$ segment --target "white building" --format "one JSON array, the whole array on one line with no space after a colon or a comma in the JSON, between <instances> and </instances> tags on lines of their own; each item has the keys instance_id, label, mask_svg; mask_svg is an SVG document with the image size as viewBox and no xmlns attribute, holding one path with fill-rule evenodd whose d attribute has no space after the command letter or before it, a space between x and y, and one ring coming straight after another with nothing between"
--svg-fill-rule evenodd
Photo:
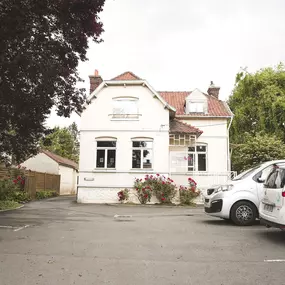
<instances>
[{"instance_id":1,"label":"white building","mask_svg":"<svg viewBox=\"0 0 285 285\"><path fill-rule=\"evenodd\" d=\"M78 166L74 161L64 158L49 151L45 150L41 150L37 155L30 158L25 161L21 165L26 167L31 170L34 171L52 174L56 174L60 175L60 195L67 195L76 194L77 190L77 186Z\"/></svg>"},{"instance_id":2,"label":"white building","mask_svg":"<svg viewBox=\"0 0 285 285\"><path fill-rule=\"evenodd\" d=\"M170 177L179 185L187 185L188 176L194 178L202 190L213 184L224 182L232 175L230 168L229 143L229 128L233 115L226 102L219 100L219 88L211 84L206 94L197 89L187 92L158 92L151 87L149 83L130 72L124 73L111 80L102 80L97 71L94 76L90 76L90 94L87 105L81 115L79 178L77 202L88 203L95 203L117 202L117 192L125 188L132 188L135 178L142 178L146 174L162 174Z\"/></svg>"}]
</instances>

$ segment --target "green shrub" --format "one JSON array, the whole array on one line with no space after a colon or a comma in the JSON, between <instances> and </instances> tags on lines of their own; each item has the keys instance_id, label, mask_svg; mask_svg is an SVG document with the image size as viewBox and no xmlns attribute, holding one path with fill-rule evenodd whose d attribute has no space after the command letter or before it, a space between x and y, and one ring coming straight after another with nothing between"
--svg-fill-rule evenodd
<instances>
[{"instance_id":1,"label":"green shrub","mask_svg":"<svg viewBox=\"0 0 285 285\"><path fill-rule=\"evenodd\" d=\"M8 179L4 179L0 180L0 200L14 200L10 198L12 197L13 192L19 190L18 186L15 184L14 184L12 180L7 178Z\"/></svg>"},{"instance_id":2,"label":"green shrub","mask_svg":"<svg viewBox=\"0 0 285 285\"><path fill-rule=\"evenodd\" d=\"M19 203L18 203L14 201L6 200L4 201L0 201L0 210L3 210L14 209L20 206Z\"/></svg>"},{"instance_id":3,"label":"green shrub","mask_svg":"<svg viewBox=\"0 0 285 285\"><path fill-rule=\"evenodd\" d=\"M48 190L44 191L40 191L36 192L36 199L41 200L39 199L44 199L58 196L57 192L52 190Z\"/></svg>"},{"instance_id":4,"label":"green shrub","mask_svg":"<svg viewBox=\"0 0 285 285\"><path fill-rule=\"evenodd\" d=\"M193 200L199 196L201 191L197 190L197 183L191 178L189 178L188 181L189 185L188 187L180 186L179 190L180 198L180 203L183 205L192 205L194 204Z\"/></svg>"},{"instance_id":5,"label":"green shrub","mask_svg":"<svg viewBox=\"0 0 285 285\"><path fill-rule=\"evenodd\" d=\"M28 193L23 191L12 191L11 196L10 194L10 199L17 202L21 203L22 202L27 202L31 200L31 199Z\"/></svg>"}]
</instances>

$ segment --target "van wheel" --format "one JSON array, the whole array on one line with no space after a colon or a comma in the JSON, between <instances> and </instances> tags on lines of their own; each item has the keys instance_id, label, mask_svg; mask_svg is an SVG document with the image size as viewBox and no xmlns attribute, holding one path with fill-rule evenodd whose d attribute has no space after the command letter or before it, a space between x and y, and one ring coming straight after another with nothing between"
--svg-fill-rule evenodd
<instances>
[{"instance_id":1,"label":"van wheel","mask_svg":"<svg viewBox=\"0 0 285 285\"><path fill-rule=\"evenodd\" d=\"M257 217L257 213L255 205L252 204L252 203L245 201L239 201L232 206L231 213L231 219L236 225L243 226L247 226L252 225L255 221Z\"/></svg>"}]
</instances>

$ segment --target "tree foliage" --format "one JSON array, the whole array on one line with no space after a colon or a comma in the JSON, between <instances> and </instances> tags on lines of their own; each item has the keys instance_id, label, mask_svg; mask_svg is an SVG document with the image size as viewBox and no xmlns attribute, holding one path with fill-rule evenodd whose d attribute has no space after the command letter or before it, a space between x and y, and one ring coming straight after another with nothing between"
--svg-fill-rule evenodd
<instances>
[{"instance_id":1,"label":"tree foliage","mask_svg":"<svg viewBox=\"0 0 285 285\"><path fill-rule=\"evenodd\" d=\"M232 169L239 171L245 169L261 162L274 159L285 158L284 146L285 138L285 69L283 64L279 64L276 68L265 68L251 74L246 71L238 73L236 77L236 84L232 95L229 99L229 105L235 116L233 122L230 132L230 137L232 148Z\"/></svg>"},{"instance_id":2,"label":"tree foliage","mask_svg":"<svg viewBox=\"0 0 285 285\"><path fill-rule=\"evenodd\" d=\"M244 143L238 144L233 147L233 155L232 157L233 169L240 172L255 166L263 162L278 159L285 159L285 145L277 136L273 135L258 133L254 136L248 133L243 134L244 138Z\"/></svg>"},{"instance_id":3,"label":"tree foliage","mask_svg":"<svg viewBox=\"0 0 285 285\"><path fill-rule=\"evenodd\" d=\"M243 132L247 132L253 135L259 132L263 132L276 135L285 142L285 70L283 64L279 64L276 68L268 68L262 69L253 74L242 72L237 75L236 85L232 95L229 100L229 105L235 116L233 122L231 129L231 142L240 142L244 141Z\"/></svg>"},{"instance_id":4,"label":"tree foliage","mask_svg":"<svg viewBox=\"0 0 285 285\"><path fill-rule=\"evenodd\" d=\"M41 140L41 147L63 157L70 159L78 163L79 157L79 132L76 124L74 123L67 128L60 128L58 127L54 128L52 132L46 136Z\"/></svg>"},{"instance_id":5,"label":"tree foliage","mask_svg":"<svg viewBox=\"0 0 285 285\"><path fill-rule=\"evenodd\" d=\"M77 69L79 61L85 61L89 37L96 42L100 42L100 36L103 31L102 24L97 16L102 10L105 0L1 0L0 5L0 20L1 24L0 35L1 40L0 49L0 159L13 154L17 161L25 159L28 155L36 153L39 140L45 132L44 121L50 113L51 107L56 107L58 115L67 117L74 111L80 112L85 98L84 90L76 88L76 83L80 80Z\"/></svg>"}]
</instances>

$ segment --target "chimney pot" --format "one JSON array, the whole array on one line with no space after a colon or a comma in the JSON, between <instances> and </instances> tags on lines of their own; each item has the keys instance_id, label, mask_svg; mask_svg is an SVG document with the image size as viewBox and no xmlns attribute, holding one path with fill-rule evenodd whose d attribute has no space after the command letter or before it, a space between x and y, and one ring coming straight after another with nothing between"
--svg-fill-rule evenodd
<instances>
[{"instance_id":1,"label":"chimney pot","mask_svg":"<svg viewBox=\"0 0 285 285\"><path fill-rule=\"evenodd\" d=\"M219 99L219 93L220 87L215 86L212 80L210 83L210 85L207 92L208 92L208 94L218 99Z\"/></svg>"},{"instance_id":2,"label":"chimney pot","mask_svg":"<svg viewBox=\"0 0 285 285\"><path fill-rule=\"evenodd\" d=\"M103 81L102 77L100 76L98 70L96 69L94 73L94 75L91 75L89 76L90 80L90 95Z\"/></svg>"}]
</instances>

